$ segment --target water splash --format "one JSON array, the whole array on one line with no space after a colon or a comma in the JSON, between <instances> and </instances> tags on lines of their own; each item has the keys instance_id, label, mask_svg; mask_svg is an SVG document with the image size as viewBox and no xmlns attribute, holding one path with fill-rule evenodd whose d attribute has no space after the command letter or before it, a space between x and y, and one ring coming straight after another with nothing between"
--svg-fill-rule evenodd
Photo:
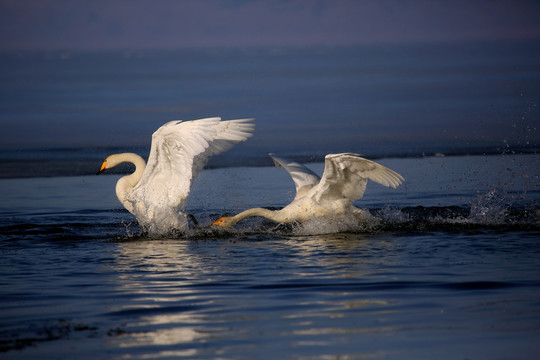
<instances>
[{"instance_id":1,"label":"water splash","mask_svg":"<svg viewBox=\"0 0 540 360\"><path fill-rule=\"evenodd\" d=\"M199 226L191 228L186 232L171 233L169 237L185 239L207 239L229 237L239 239L252 236L311 236L344 233L352 233L377 234L387 232L401 232L405 233L420 231L491 231L540 230L540 210L536 204L518 207L512 205L517 198L512 194L506 192L501 188L497 188L480 195L472 201L470 206L438 206L426 207L422 206L404 207L388 207L369 210L373 217L373 221L367 222L359 222L355 219L334 221L323 219L314 219L304 223L278 224L262 218L249 218L231 228L213 227L211 221L217 217L211 215L208 219L201 217Z\"/></svg>"},{"instance_id":2,"label":"water splash","mask_svg":"<svg viewBox=\"0 0 540 360\"><path fill-rule=\"evenodd\" d=\"M340 220L336 221L325 219L315 219L302 223L294 224L293 229L294 235L322 235L326 234L347 232L364 233L368 233L375 232L381 225L381 219L377 217L372 217L364 221L359 222L355 216L350 218L341 218Z\"/></svg>"},{"instance_id":3,"label":"water splash","mask_svg":"<svg viewBox=\"0 0 540 360\"><path fill-rule=\"evenodd\" d=\"M475 223L487 225L498 225L506 223L509 214L509 210L516 199L504 189L504 186L500 186L489 190L487 193L478 195L475 201L471 205L469 216L467 218L468 221Z\"/></svg>"}]
</instances>

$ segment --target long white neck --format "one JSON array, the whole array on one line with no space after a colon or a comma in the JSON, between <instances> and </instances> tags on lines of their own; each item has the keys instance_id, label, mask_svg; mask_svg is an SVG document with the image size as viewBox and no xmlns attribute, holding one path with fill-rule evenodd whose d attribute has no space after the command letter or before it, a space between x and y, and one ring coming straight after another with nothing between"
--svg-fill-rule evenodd
<instances>
[{"instance_id":1,"label":"long white neck","mask_svg":"<svg viewBox=\"0 0 540 360\"><path fill-rule=\"evenodd\" d=\"M235 224L246 218L251 217L263 217L275 222L289 222L288 219L284 218L280 210L274 211L262 208L251 208L231 217L232 224Z\"/></svg>"},{"instance_id":2,"label":"long white neck","mask_svg":"<svg viewBox=\"0 0 540 360\"><path fill-rule=\"evenodd\" d=\"M125 162L129 162L135 164L135 170L132 174L121 177L116 184L116 194L121 203L131 212L133 213L132 204L126 201L127 195L139 182L144 172L146 165L146 163L144 159L138 155L133 153L122 153L109 156L107 159L107 168L111 168Z\"/></svg>"}]
</instances>

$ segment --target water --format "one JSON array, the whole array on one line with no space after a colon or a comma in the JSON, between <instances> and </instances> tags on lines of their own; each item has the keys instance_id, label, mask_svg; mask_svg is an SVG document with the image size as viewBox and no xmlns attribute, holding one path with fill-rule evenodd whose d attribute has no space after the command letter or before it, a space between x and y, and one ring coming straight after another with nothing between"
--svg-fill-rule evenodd
<instances>
[{"instance_id":1,"label":"water","mask_svg":"<svg viewBox=\"0 0 540 360\"><path fill-rule=\"evenodd\" d=\"M540 190L536 100L540 93L538 58L529 45L507 45L497 50L496 46L458 46L448 49L427 47L409 48L253 50L234 55L228 51L179 53L6 54L2 56L0 190L0 347L2 358L144 359L148 358L235 359L531 359L540 352ZM258 126L254 138L212 161L195 182L185 208L202 224L183 236L155 239L143 237L133 217L120 206L113 192L119 174L95 176L104 155L129 149L146 155L150 133L170 118L193 118L214 115L230 118L256 116ZM209 224L220 216L259 206L282 207L294 198L294 185L284 170L273 167L268 152L295 157L320 174L323 170L322 155L331 151L358 151L405 176L406 182L396 190L369 183L364 198L356 204L382 219L382 224L371 232L337 232L315 223L302 227L280 226L261 219L246 220L232 229L212 229Z\"/></svg>"},{"instance_id":2,"label":"water","mask_svg":"<svg viewBox=\"0 0 540 360\"><path fill-rule=\"evenodd\" d=\"M509 43L435 44L393 46L233 49L130 52L67 52L0 54L0 177L95 174L95 163L111 152L132 151L147 154L151 133L165 122L175 119L189 120L204 117L221 116L226 119L256 117L257 131L252 139L212 162L210 166L261 164L269 152L301 156L311 162L322 159L326 153L357 152L374 157L387 156L417 156L423 153L468 154L474 153L533 152L538 150L540 114L537 104L540 97L540 42Z\"/></svg>"},{"instance_id":3,"label":"water","mask_svg":"<svg viewBox=\"0 0 540 360\"><path fill-rule=\"evenodd\" d=\"M395 191L371 183L360 205L382 217L385 225L371 233L308 234L257 219L241 224L235 230L211 230L208 223L225 213L260 205L282 206L290 201L294 187L284 170L272 167L225 168L205 170L195 184L187 209L199 219L203 227L181 238L147 239L141 236L132 216L121 209L114 196L114 184L118 176L11 179L0 180L2 192L1 327L3 358L146 358L223 358L227 359L278 358L431 358L524 359L534 357L540 349L537 340L540 333L540 220L538 168L540 161L539 155L508 155L383 159L379 161L401 173L408 181ZM310 164L319 173L323 163Z\"/></svg>"}]
</instances>

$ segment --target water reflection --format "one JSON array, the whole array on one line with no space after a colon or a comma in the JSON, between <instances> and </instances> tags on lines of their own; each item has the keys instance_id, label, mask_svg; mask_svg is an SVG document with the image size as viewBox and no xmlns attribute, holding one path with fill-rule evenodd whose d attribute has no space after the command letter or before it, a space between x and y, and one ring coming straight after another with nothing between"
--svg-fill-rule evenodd
<instances>
[{"instance_id":1,"label":"water reflection","mask_svg":"<svg viewBox=\"0 0 540 360\"><path fill-rule=\"evenodd\" d=\"M199 315L192 313L196 309L211 304L211 299L201 299L193 285L192 273L203 264L197 256L188 256L190 253L187 242L175 240L141 240L119 242L116 254L115 270L118 275L116 292L126 301L111 307L111 313L122 318L125 323L121 333L111 339L113 346L125 348L186 344L204 340L210 336L211 332L199 330L206 321ZM192 356L197 352L195 348L174 351L152 352L149 356L154 358L159 357L177 356L181 357ZM146 358L143 353L137 358Z\"/></svg>"},{"instance_id":2,"label":"water reflection","mask_svg":"<svg viewBox=\"0 0 540 360\"><path fill-rule=\"evenodd\" d=\"M388 237L375 234L347 233L339 233L337 234L319 235L304 237L291 237L287 243L290 250L296 253L295 261L300 265L319 266L318 270L325 269L321 272L317 271L314 275L321 277L339 279L357 279L361 280L375 276L388 276L388 270L379 266L381 253L385 254L385 262L392 266L401 264L399 246L395 241L390 241ZM298 273L303 277L311 273Z\"/></svg>"},{"instance_id":3,"label":"water reflection","mask_svg":"<svg viewBox=\"0 0 540 360\"><path fill-rule=\"evenodd\" d=\"M179 328L162 329L150 332L131 333L129 338L123 338L117 345L121 347L130 347L150 345L173 345L183 343L189 343L207 337L205 334L199 332L192 328L179 327ZM195 350L190 350L189 353L193 354Z\"/></svg>"},{"instance_id":4,"label":"water reflection","mask_svg":"<svg viewBox=\"0 0 540 360\"><path fill-rule=\"evenodd\" d=\"M130 358L161 357L203 357L221 354L227 358L237 358L244 350L253 355L267 347L275 347L276 356L301 348L316 348L335 340L328 340L327 336L340 337L340 341L352 345L359 334L374 334L397 331L384 320L394 312L397 301L390 301L363 289L363 283L382 271L365 265L371 261L374 240L378 247L389 246L384 240L357 234L335 234L325 236L270 238L259 236L247 236L243 238L190 240L143 240L119 242L115 255L114 271L117 275L116 297L125 300L110 307L110 315L123 325L120 332L110 338L110 344L130 352Z\"/></svg>"}]
</instances>

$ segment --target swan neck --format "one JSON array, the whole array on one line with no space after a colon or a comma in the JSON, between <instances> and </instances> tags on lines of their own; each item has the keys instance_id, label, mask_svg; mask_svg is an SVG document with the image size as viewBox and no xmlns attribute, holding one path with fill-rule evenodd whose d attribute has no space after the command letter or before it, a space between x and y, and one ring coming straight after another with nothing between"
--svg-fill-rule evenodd
<instances>
[{"instance_id":1,"label":"swan neck","mask_svg":"<svg viewBox=\"0 0 540 360\"><path fill-rule=\"evenodd\" d=\"M113 167L125 162L132 162L135 166L135 171L128 175L121 177L116 184L116 194L119 200L129 212L134 213L133 204L128 199L129 193L138 183L143 175L146 165L146 163L144 159L138 155L133 153L112 154L107 161L110 162L109 167Z\"/></svg>"},{"instance_id":2,"label":"swan neck","mask_svg":"<svg viewBox=\"0 0 540 360\"><path fill-rule=\"evenodd\" d=\"M144 159L140 156L134 153L122 153L111 156L111 163L112 161L111 167L118 165L125 162L129 162L135 164L135 170L132 174L122 177L127 180L128 180L129 184L133 187L138 183L142 176L146 167L146 163Z\"/></svg>"},{"instance_id":3,"label":"swan neck","mask_svg":"<svg viewBox=\"0 0 540 360\"><path fill-rule=\"evenodd\" d=\"M244 211L232 217L232 219L234 223L235 224L244 219L248 217L263 217L268 219L272 221L279 222L278 216L278 212L262 208L253 208Z\"/></svg>"},{"instance_id":4,"label":"swan neck","mask_svg":"<svg viewBox=\"0 0 540 360\"><path fill-rule=\"evenodd\" d=\"M134 178L135 184L138 183L142 176L146 167L146 163L144 159L140 156L136 154L132 154L132 162L135 166L135 171L130 175Z\"/></svg>"}]
</instances>

